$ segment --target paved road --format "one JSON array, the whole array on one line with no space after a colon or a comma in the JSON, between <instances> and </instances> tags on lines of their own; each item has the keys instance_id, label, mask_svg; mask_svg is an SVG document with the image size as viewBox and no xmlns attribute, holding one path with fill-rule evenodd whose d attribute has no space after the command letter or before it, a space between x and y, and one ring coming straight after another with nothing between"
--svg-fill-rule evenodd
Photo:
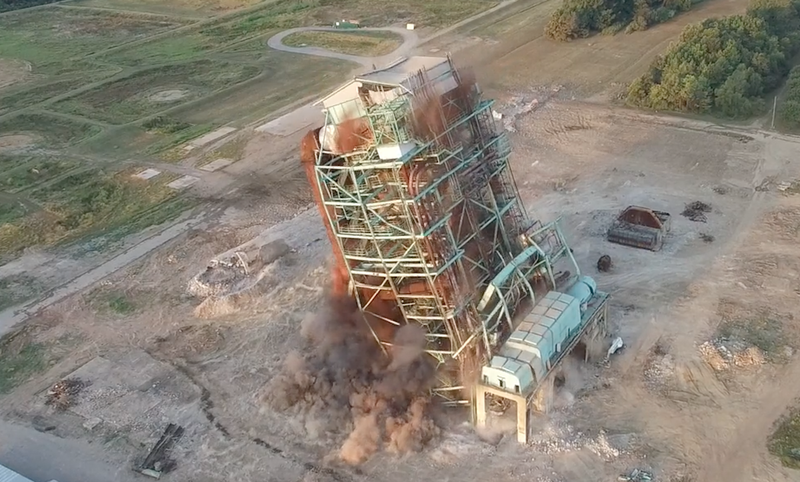
<instances>
[{"instance_id":1,"label":"paved road","mask_svg":"<svg viewBox=\"0 0 800 482\"><path fill-rule=\"evenodd\" d=\"M108 461L102 449L80 440L64 439L45 433L41 433L29 427L0 421L0 464L36 482L43 482L54 480L61 482L142 482L143 477L137 477L128 464L118 461Z\"/></svg>"},{"instance_id":2,"label":"paved road","mask_svg":"<svg viewBox=\"0 0 800 482\"><path fill-rule=\"evenodd\" d=\"M323 48L313 47L290 47L283 44L283 39L292 34L300 32L317 31L326 31L345 32L349 30L336 29L332 27L301 27L284 31L275 35L268 40L268 46L276 50L287 52L325 57L353 62L370 69L374 66L385 66L400 57L407 56L419 42L416 32L397 27L373 28L361 28L356 31L388 31L401 35L403 39L403 44L395 50L387 55L376 57L368 57L338 53Z\"/></svg>"}]
</instances>

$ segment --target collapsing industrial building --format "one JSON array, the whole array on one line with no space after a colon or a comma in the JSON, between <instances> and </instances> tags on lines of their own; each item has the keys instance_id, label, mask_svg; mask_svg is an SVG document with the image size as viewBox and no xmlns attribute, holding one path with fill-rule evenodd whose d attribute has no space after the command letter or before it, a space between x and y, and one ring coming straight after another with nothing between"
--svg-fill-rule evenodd
<instances>
[{"instance_id":1,"label":"collapsing industrial building","mask_svg":"<svg viewBox=\"0 0 800 482\"><path fill-rule=\"evenodd\" d=\"M326 125L304 137L301 156L334 250L335 292L355 298L372 336L384 351L390 352L395 331L404 324L418 324L426 332L426 351L437 364L437 385L433 391L448 404L471 404L479 394L477 421L483 420L484 392L516 400L525 414L531 398L564 354L585 334L587 326L598 327L605 323L607 295L597 291L593 280L581 275L557 222L546 224L529 218L520 198L509 164L510 145L505 133L496 129L491 100L485 100L469 71L457 70L450 58L412 57L357 77L321 100Z\"/></svg>"}]
</instances>

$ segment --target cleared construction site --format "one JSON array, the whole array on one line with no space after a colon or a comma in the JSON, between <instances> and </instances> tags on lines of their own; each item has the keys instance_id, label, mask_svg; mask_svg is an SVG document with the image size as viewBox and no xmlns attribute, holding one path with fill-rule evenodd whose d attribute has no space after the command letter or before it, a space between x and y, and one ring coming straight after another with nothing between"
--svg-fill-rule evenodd
<instances>
[{"instance_id":1,"label":"cleared construction site","mask_svg":"<svg viewBox=\"0 0 800 482\"><path fill-rule=\"evenodd\" d=\"M241 143L221 154L226 165L213 175L235 190L214 195L205 176L186 190L203 199L205 214L178 224L186 231L132 263L23 316L29 320L0 342L0 433L14 444L0 444L0 462L32 480L72 482L66 467L82 482L161 480L177 482L337 482L430 480L704 482L793 482L797 476L775 454L775 427L800 393L793 381L800 376L796 319L800 166L796 159L799 140L754 126L734 127L628 109L585 97L567 82L534 84L530 75L547 76L538 55L519 55L519 43L482 45L474 70L465 67L471 54L435 55L460 42L470 51L479 40L454 33L390 64L369 67L297 110L243 129ZM554 48L551 57L583 49L582 58L611 56L620 37L598 36ZM553 4L525 8L519 4L504 25L509 28L546 15ZM644 43L668 37L669 23L623 39ZM560 65L578 62L590 88L599 89L590 67L565 54ZM782 441L787 461L795 447ZM47 458L45 465L25 454Z\"/></svg>"}]
</instances>

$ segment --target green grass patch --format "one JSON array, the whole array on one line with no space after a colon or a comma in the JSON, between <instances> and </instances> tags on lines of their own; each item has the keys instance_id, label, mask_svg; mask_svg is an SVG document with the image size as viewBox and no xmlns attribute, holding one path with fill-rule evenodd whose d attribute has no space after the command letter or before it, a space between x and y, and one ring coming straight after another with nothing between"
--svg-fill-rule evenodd
<instances>
[{"instance_id":1,"label":"green grass patch","mask_svg":"<svg viewBox=\"0 0 800 482\"><path fill-rule=\"evenodd\" d=\"M259 62L263 69L263 73L250 81L229 90L205 98L200 102L195 102L172 111L170 115L194 124L213 123L225 124L232 123L236 126L243 126L267 116L293 103L341 84L358 64L297 54L265 50L266 54Z\"/></svg>"},{"instance_id":2,"label":"green grass patch","mask_svg":"<svg viewBox=\"0 0 800 482\"><path fill-rule=\"evenodd\" d=\"M0 187L7 192L17 192L50 180L80 166L81 162L77 160L62 157L52 156L44 156L40 157L34 156L26 164L4 172L0 176Z\"/></svg>"},{"instance_id":3,"label":"green grass patch","mask_svg":"<svg viewBox=\"0 0 800 482\"><path fill-rule=\"evenodd\" d=\"M68 4L90 7L99 7L151 13L173 16L194 17L207 17L220 15L253 5L263 0L172 0L168 1L160 0L74 0Z\"/></svg>"},{"instance_id":4,"label":"green grass patch","mask_svg":"<svg viewBox=\"0 0 800 482\"><path fill-rule=\"evenodd\" d=\"M784 416L779 420L773 433L768 442L768 449L771 454L779 458L783 466L793 469L800 469L800 406L795 406Z\"/></svg>"},{"instance_id":5,"label":"green grass patch","mask_svg":"<svg viewBox=\"0 0 800 482\"><path fill-rule=\"evenodd\" d=\"M101 128L94 125L60 117L37 113L27 113L14 116L0 122L0 136L16 134L30 135L39 146L54 148L65 147L73 145L100 132Z\"/></svg>"},{"instance_id":6,"label":"green grass patch","mask_svg":"<svg viewBox=\"0 0 800 482\"><path fill-rule=\"evenodd\" d=\"M726 339L738 340L756 347L764 353L766 359L773 362L784 361L786 354L785 350L788 340L782 322L773 318L764 316L756 318L725 320L721 323L718 329L719 336Z\"/></svg>"},{"instance_id":7,"label":"green grass patch","mask_svg":"<svg viewBox=\"0 0 800 482\"><path fill-rule=\"evenodd\" d=\"M59 80L45 84L23 89L17 89L13 92L3 97L0 97L0 114L6 113L35 105L41 103L58 96L64 95L73 90L108 76L112 75L118 70L106 69L90 70L82 76Z\"/></svg>"},{"instance_id":8,"label":"green grass patch","mask_svg":"<svg viewBox=\"0 0 800 482\"><path fill-rule=\"evenodd\" d=\"M181 22L177 20L148 16L116 13L104 11L69 9L54 7L27 12L23 11L0 17L0 58L13 58L31 62L34 68L34 73L48 73L63 68L63 64L71 59L83 57L123 43L147 37L180 26Z\"/></svg>"},{"instance_id":9,"label":"green grass patch","mask_svg":"<svg viewBox=\"0 0 800 482\"><path fill-rule=\"evenodd\" d=\"M283 39L284 45L295 47L303 47L307 46L323 48L335 52L352 55L369 56L380 56L388 54L397 49L402 43L402 37L396 33L390 32L366 31L337 32L327 31L319 31L315 32L300 32L290 35Z\"/></svg>"},{"instance_id":10,"label":"green grass patch","mask_svg":"<svg viewBox=\"0 0 800 482\"><path fill-rule=\"evenodd\" d=\"M46 349L46 345L39 343L28 343L17 349L11 345L14 345L9 341L0 341L0 394L6 394L10 392L15 388L25 382L32 376L43 371L47 368Z\"/></svg>"},{"instance_id":11,"label":"green grass patch","mask_svg":"<svg viewBox=\"0 0 800 482\"><path fill-rule=\"evenodd\" d=\"M14 222L22 218L30 212L25 205L12 198L7 198L0 193L0 225ZM0 284L0 305L2 302L2 284Z\"/></svg>"},{"instance_id":12,"label":"green grass patch","mask_svg":"<svg viewBox=\"0 0 800 482\"><path fill-rule=\"evenodd\" d=\"M127 315L135 313L139 308L131 296L126 293L117 290L100 293L90 301L100 311L113 313L119 315Z\"/></svg>"},{"instance_id":13,"label":"green grass patch","mask_svg":"<svg viewBox=\"0 0 800 482\"><path fill-rule=\"evenodd\" d=\"M218 148L206 154L199 165L203 165L208 164L218 159L229 159L235 162L241 160L244 156L245 149L250 138L240 135L224 144Z\"/></svg>"},{"instance_id":14,"label":"green grass patch","mask_svg":"<svg viewBox=\"0 0 800 482\"><path fill-rule=\"evenodd\" d=\"M212 38L194 31L165 37L150 42L120 49L102 56L102 60L116 64L135 67L145 65L176 63L195 59L213 48L218 47Z\"/></svg>"},{"instance_id":15,"label":"green grass patch","mask_svg":"<svg viewBox=\"0 0 800 482\"><path fill-rule=\"evenodd\" d=\"M162 154L162 158L167 161L178 160L183 157L181 153L165 154L168 151L173 150L194 139L213 131L217 126L217 124L194 124L184 123L187 127L175 131L162 133L157 139L145 149L145 154Z\"/></svg>"},{"instance_id":16,"label":"green grass patch","mask_svg":"<svg viewBox=\"0 0 800 482\"><path fill-rule=\"evenodd\" d=\"M171 107L203 96L246 80L258 74L259 68L254 66L233 64L206 60L189 63L160 67L137 73L56 103L52 108L61 112L88 117L114 124L125 124L158 113Z\"/></svg>"},{"instance_id":17,"label":"green grass patch","mask_svg":"<svg viewBox=\"0 0 800 482\"><path fill-rule=\"evenodd\" d=\"M33 246L44 246L73 241L82 237L100 235L108 231L127 226L147 211L176 196L176 192L164 185L173 178L166 175L159 176L158 180L142 181L131 176L137 169L131 169L114 174L92 171L84 171L67 176L48 186L32 191L30 196L43 206L42 210L17 222L0 225L0 259L16 256L20 250ZM136 228L143 228L145 223L136 221Z\"/></svg>"},{"instance_id":18,"label":"green grass patch","mask_svg":"<svg viewBox=\"0 0 800 482\"><path fill-rule=\"evenodd\" d=\"M42 292L43 288L38 280L24 274L18 274L0 280L0 311L10 307L18 305L33 298Z\"/></svg>"}]
</instances>

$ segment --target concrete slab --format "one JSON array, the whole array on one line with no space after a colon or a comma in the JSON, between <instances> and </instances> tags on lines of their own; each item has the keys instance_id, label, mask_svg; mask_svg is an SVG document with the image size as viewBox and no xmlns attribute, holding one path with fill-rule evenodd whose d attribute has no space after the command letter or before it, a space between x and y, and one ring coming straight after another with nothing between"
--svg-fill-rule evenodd
<instances>
[{"instance_id":1,"label":"concrete slab","mask_svg":"<svg viewBox=\"0 0 800 482\"><path fill-rule=\"evenodd\" d=\"M195 147L199 147L204 146L225 136L231 133L236 131L238 129L231 127L223 127L218 129L196 139L190 142L189 144Z\"/></svg>"},{"instance_id":2,"label":"concrete slab","mask_svg":"<svg viewBox=\"0 0 800 482\"><path fill-rule=\"evenodd\" d=\"M278 118L264 124L256 128L256 131L284 137L291 135L303 129L312 126L323 126L324 118L320 107L310 104L299 108Z\"/></svg>"},{"instance_id":3,"label":"concrete slab","mask_svg":"<svg viewBox=\"0 0 800 482\"><path fill-rule=\"evenodd\" d=\"M212 162L199 167L199 169L205 171L209 172L213 172L224 168L233 163L235 161L232 159L225 158L221 158L213 161Z\"/></svg>"},{"instance_id":4,"label":"concrete slab","mask_svg":"<svg viewBox=\"0 0 800 482\"><path fill-rule=\"evenodd\" d=\"M192 185L200 179L191 175L186 175L168 184L167 186L173 189L177 190L186 188Z\"/></svg>"},{"instance_id":5,"label":"concrete slab","mask_svg":"<svg viewBox=\"0 0 800 482\"><path fill-rule=\"evenodd\" d=\"M133 177L144 180L148 180L159 175L161 171L155 169L149 168L139 173L132 176Z\"/></svg>"}]
</instances>

